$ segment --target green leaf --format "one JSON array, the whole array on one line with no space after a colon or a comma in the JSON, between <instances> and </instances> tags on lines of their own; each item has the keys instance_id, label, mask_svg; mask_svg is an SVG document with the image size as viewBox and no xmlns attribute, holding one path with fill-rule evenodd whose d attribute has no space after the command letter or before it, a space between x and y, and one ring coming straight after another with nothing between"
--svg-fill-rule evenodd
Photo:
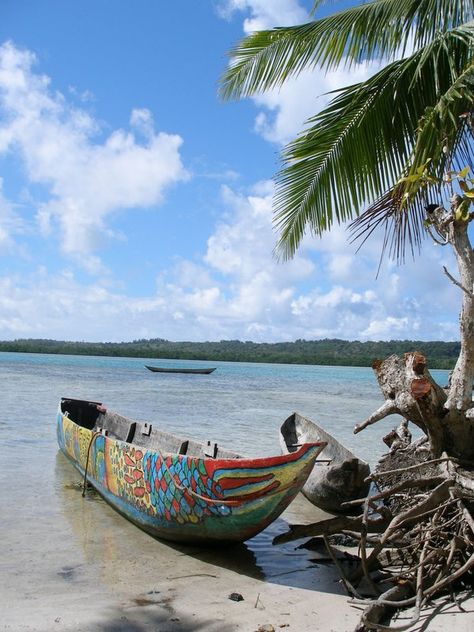
<instances>
[{"instance_id":1,"label":"green leaf","mask_svg":"<svg viewBox=\"0 0 474 632\"><path fill-rule=\"evenodd\" d=\"M390 61L410 49L417 50L425 46L436 37L473 19L473 3L468 0L371 0L343 10L326 17L305 24L255 32L244 39L230 51L229 56L231 61L220 82L220 93L223 98L240 98L281 86L291 77L300 74L303 70L318 67L329 71L341 66L352 66L382 59Z\"/></svg>"},{"instance_id":2,"label":"green leaf","mask_svg":"<svg viewBox=\"0 0 474 632\"><path fill-rule=\"evenodd\" d=\"M458 177L473 161L472 133L465 114L474 111L474 23L474 4L472 0L371 0L307 24L253 33L230 52L231 62L221 82L221 94L224 98L241 97L276 88L306 69L321 68L326 70L378 60L393 60L367 80L335 92L328 106L307 121L304 131L283 150L275 197L275 223L280 232L278 248L285 258L293 256L306 231L319 235L334 224L362 215L355 223L357 233L364 238L380 225L386 229L385 245L389 243L397 255L404 252L405 243L416 248L424 235L425 205L442 199L444 187L450 186L443 178L448 170ZM403 57L408 49L414 52Z\"/></svg>"},{"instance_id":3,"label":"green leaf","mask_svg":"<svg viewBox=\"0 0 474 632\"><path fill-rule=\"evenodd\" d=\"M459 206L456 210L454 214L454 217L456 221L466 221L469 217L469 213L470 201L468 200L463 200Z\"/></svg>"},{"instance_id":4,"label":"green leaf","mask_svg":"<svg viewBox=\"0 0 474 632\"><path fill-rule=\"evenodd\" d=\"M294 254L307 227L315 234L320 234L336 221L342 222L357 214L364 205L394 188L399 182L409 195L400 197L400 208L408 208L421 195L420 191L439 186L446 161L442 142L446 135L446 123L442 122L442 133L436 128L441 124L439 102L450 90L457 76L452 74L452 57L463 63L474 46L474 30L472 25L444 35L410 57L390 64L365 82L340 90L324 111L310 119L308 129L283 151L284 167L277 176L277 189L275 199L275 222L281 233L278 248L285 258ZM436 127L427 124L417 133L419 120L432 102L431 121ZM422 226L423 214L417 211L412 219L420 225L408 234L418 241ZM429 162L433 163L434 175L425 175L425 168ZM447 119L450 132L455 139L459 131ZM467 105L465 101L455 105L464 112ZM459 49L456 57L452 49ZM421 200L415 203L421 208Z\"/></svg>"}]
</instances>

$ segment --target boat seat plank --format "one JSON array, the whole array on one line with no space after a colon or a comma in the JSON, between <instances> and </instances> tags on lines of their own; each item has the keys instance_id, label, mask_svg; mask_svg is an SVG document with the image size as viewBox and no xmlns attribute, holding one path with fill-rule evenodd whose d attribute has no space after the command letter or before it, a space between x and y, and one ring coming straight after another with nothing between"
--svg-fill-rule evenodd
<instances>
[{"instance_id":1,"label":"boat seat plank","mask_svg":"<svg viewBox=\"0 0 474 632\"><path fill-rule=\"evenodd\" d=\"M218 446L217 442L211 440L200 442L183 438L161 430L151 423L142 421L135 421L113 412L104 410L104 412L96 411L96 421L93 428L95 432L103 430L105 436L128 443L132 443L146 450L158 450L164 454L176 454L183 456L202 458L222 458L239 459L241 455Z\"/></svg>"}]
</instances>

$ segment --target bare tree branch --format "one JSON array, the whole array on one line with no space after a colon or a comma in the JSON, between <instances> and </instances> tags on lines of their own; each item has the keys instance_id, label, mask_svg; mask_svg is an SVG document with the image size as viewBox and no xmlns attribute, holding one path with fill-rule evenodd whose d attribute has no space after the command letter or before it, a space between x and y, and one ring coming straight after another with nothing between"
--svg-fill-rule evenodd
<instances>
[{"instance_id":1,"label":"bare tree branch","mask_svg":"<svg viewBox=\"0 0 474 632\"><path fill-rule=\"evenodd\" d=\"M469 297L474 298L474 293L465 287L451 275L445 266L443 266L443 269L446 275L452 282L452 283L458 287L469 296Z\"/></svg>"}]
</instances>

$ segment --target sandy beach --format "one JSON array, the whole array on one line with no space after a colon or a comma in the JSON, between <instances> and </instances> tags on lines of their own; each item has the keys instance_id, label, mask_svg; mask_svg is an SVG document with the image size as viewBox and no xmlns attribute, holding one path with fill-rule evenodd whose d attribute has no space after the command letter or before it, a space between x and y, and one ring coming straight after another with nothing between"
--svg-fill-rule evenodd
<instances>
[{"instance_id":1,"label":"sandy beach","mask_svg":"<svg viewBox=\"0 0 474 632\"><path fill-rule=\"evenodd\" d=\"M271 538L287 529L286 521L280 519L247 544L220 549L206 549L161 542L143 532L120 516L93 491L82 499L79 476L59 453L55 465L64 482L60 497L66 517L64 534L56 533L56 537L39 541L34 538L34 525L29 525L30 535L25 544L25 533L17 534L24 544L20 548L15 541L10 542L2 563L2 605L1 630L46 632L52 630L139 631L143 630L176 631L208 630L213 631L252 631L266 625L275 629L310 630L344 630L352 628L357 619L357 611L347 607L347 599L332 565L316 564L317 552L297 548L301 542L272 547ZM285 514L286 520L312 520L319 512L300 495ZM228 597L234 592L244 598L236 602Z\"/></svg>"},{"instance_id":2,"label":"sandy beach","mask_svg":"<svg viewBox=\"0 0 474 632\"><path fill-rule=\"evenodd\" d=\"M61 496L68 514L69 537L75 536L81 545L67 552L68 539L42 542L31 539L29 546L22 547L8 573L3 572L1 629L16 632L30 631L139 632L143 631L176 632L206 631L213 632L268 632L279 630L306 632L348 632L354 629L361 611L351 605L339 581L337 570L325 561L318 562L319 552L298 548L302 541L272 548L271 539L286 528L285 520L280 519L250 543L220 550L179 546L160 542L141 531L117 514L94 493L82 500L77 474L57 455L57 467L66 480ZM467 632L474 628L474 602L463 603L468 612L462 614L453 606L443 609L434 620L426 620L413 629L440 632L455 624L457 632ZM283 516L286 521L310 522L324 516L300 495ZM234 593L243 597L238 601L228 598Z\"/></svg>"}]
</instances>

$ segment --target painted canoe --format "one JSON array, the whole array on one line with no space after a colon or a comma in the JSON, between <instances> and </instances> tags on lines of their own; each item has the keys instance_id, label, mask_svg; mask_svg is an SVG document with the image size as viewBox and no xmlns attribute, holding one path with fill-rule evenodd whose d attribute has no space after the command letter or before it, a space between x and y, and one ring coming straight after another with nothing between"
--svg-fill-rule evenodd
<instances>
[{"instance_id":1,"label":"painted canoe","mask_svg":"<svg viewBox=\"0 0 474 632\"><path fill-rule=\"evenodd\" d=\"M172 368L158 367L146 365L145 366L147 369L153 372L168 373L174 373L197 374L209 374L216 370L216 368Z\"/></svg>"},{"instance_id":2,"label":"painted canoe","mask_svg":"<svg viewBox=\"0 0 474 632\"><path fill-rule=\"evenodd\" d=\"M326 431L310 420L295 412L283 423L280 429L280 445L284 454L291 454L298 450L299 446L308 442L321 441L327 443L324 453L324 458L330 462L317 462L303 487L302 492L313 504L326 511L333 513L348 513L348 510L341 507L342 503L367 496L370 484L364 480L370 475L370 467L366 462L358 458L347 448Z\"/></svg>"},{"instance_id":3,"label":"painted canoe","mask_svg":"<svg viewBox=\"0 0 474 632\"><path fill-rule=\"evenodd\" d=\"M203 443L181 438L156 428L150 423L131 420L105 408L101 403L63 398L60 402L57 418L57 435L60 448L82 474L87 470L87 479L109 504L137 525L153 535L167 540L194 543L218 543L244 541L256 535L279 516L302 488L319 454L326 444L318 441L305 444L291 454L256 458L243 457L210 441Z\"/></svg>"}]
</instances>

